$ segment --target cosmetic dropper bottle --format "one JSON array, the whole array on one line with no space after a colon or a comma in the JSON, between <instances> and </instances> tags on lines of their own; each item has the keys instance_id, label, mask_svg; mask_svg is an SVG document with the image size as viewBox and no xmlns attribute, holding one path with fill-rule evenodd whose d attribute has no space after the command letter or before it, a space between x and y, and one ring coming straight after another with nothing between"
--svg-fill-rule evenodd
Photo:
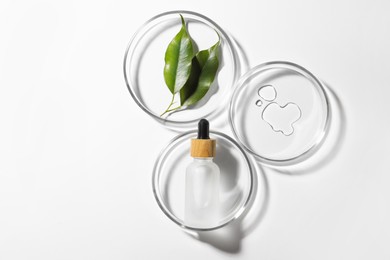
<instances>
[{"instance_id":1,"label":"cosmetic dropper bottle","mask_svg":"<svg viewBox=\"0 0 390 260\"><path fill-rule=\"evenodd\" d=\"M209 122L205 119L201 119L198 124L198 138L191 140L191 156L193 157L193 161L188 166L186 170L185 197L185 210L184 221L187 226L201 228L213 227L218 225L219 217L219 185L220 171L218 166L213 161L216 149L216 140L209 138Z\"/></svg>"}]
</instances>

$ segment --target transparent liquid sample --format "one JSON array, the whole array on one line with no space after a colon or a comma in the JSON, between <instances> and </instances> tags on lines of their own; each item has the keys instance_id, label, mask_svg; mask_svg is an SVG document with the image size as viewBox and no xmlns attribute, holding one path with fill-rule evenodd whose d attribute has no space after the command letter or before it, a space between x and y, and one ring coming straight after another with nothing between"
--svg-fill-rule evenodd
<instances>
[{"instance_id":1,"label":"transparent liquid sample","mask_svg":"<svg viewBox=\"0 0 390 260\"><path fill-rule=\"evenodd\" d=\"M220 171L218 166L213 162L212 158L194 158L193 162L188 165L186 172L185 195L185 212L184 221L186 225L194 227L201 227L205 228L218 225L220 204L219 194L220 178Z\"/></svg>"},{"instance_id":2,"label":"transparent liquid sample","mask_svg":"<svg viewBox=\"0 0 390 260\"><path fill-rule=\"evenodd\" d=\"M300 108L294 103L289 103L283 106L281 106L275 102L272 102L264 109L262 115L262 119L270 125L273 131L280 132L286 136L291 136L294 132L294 128L293 124L299 120L302 114Z\"/></svg>"},{"instance_id":3,"label":"transparent liquid sample","mask_svg":"<svg viewBox=\"0 0 390 260\"><path fill-rule=\"evenodd\" d=\"M275 99L277 95L275 88L271 85L263 85L258 91L258 95L263 98L263 99L267 101L271 101L275 100Z\"/></svg>"}]
</instances>

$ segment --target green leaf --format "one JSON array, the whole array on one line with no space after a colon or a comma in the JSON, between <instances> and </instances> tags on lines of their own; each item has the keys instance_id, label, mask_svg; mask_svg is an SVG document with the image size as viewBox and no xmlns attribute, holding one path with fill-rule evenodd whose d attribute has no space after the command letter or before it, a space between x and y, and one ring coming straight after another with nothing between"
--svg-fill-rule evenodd
<instances>
[{"instance_id":1,"label":"green leaf","mask_svg":"<svg viewBox=\"0 0 390 260\"><path fill-rule=\"evenodd\" d=\"M191 74L190 75L187 81L183 87L180 91L180 105L182 106L187 99L194 93L196 89L198 84L201 71L201 68L198 61L196 55L192 60Z\"/></svg>"},{"instance_id":2,"label":"green leaf","mask_svg":"<svg viewBox=\"0 0 390 260\"><path fill-rule=\"evenodd\" d=\"M200 69L200 73L196 68L191 71L196 75L191 75L190 78L194 77L198 79L195 86L195 80L188 81L181 91L180 90L181 104L183 106L189 106L196 103L204 97L208 91L215 78L219 65L218 54L219 56L220 39L217 43L207 50L203 50L197 53L195 57ZM193 62L193 66L197 63Z\"/></svg>"},{"instance_id":3,"label":"green leaf","mask_svg":"<svg viewBox=\"0 0 390 260\"><path fill-rule=\"evenodd\" d=\"M190 75L191 69L192 59L194 54L193 51L192 41L187 31L186 26L184 19L182 15L180 15L182 24L181 30L177 34L172 40L168 46L165 53L165 57L164 76L165 82L172 94L177 93L184 85L187 81Z\"/></svg>"}]
</instances>

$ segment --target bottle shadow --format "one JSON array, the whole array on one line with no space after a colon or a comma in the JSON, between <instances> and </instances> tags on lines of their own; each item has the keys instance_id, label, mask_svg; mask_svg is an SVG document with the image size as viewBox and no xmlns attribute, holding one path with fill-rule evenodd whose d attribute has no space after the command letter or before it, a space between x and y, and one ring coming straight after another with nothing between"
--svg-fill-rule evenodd
<instances>
[{"instance_id":1,"label":"bottle shadow","mask_svg":"<svg viewBox=\"0 0 390 260\"><path fill-rule=\"evenodd\" d=\"M269 196L269 186L264 171L261 166L252 159L251 166L253 170L252 189L250 197L241 216L225 226L216 230L208 231L188 232L186 233L202 242L210 245L219 250L233 254L238 254L241 250L241 242L243 238L249 234L259 225L265 214L268 206ZM239 164L238 158L231 153L223 143L223 148L219 149L215 161L220 167L221 173L221 191L231 195L224 199L222 206L227 210L234 206L233 202L242 199L245 192L238 187L237 182L240 177Z\"/></svg>"}]
</instances>

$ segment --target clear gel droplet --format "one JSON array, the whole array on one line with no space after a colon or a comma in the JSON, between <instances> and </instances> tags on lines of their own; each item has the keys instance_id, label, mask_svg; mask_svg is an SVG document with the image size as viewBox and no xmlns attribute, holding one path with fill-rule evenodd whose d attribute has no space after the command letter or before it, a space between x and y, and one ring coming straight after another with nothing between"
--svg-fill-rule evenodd
<instances>
[{"instance_id":1,"label":"clear gel droplet","mask_svg":"<svg viewBox=\"0 0 390 260\"><path fill-rule=\"evenodd\" d=\"M257 100L255 104L260 107L261 105L262 107L263 102L261 100Z\"/></svg>"},{"instance_id":2,"label":"clear gel droplet","mask_svg":"<svg viewBox=\"0 0 390 260\"><path fill-rule=\"evenodd\" d=\"M258 91L258 95L262 98L267 101L272 101L276 99L277 94L275 88L271 85L263 85Z\"/></svg>"}]
</instances>

